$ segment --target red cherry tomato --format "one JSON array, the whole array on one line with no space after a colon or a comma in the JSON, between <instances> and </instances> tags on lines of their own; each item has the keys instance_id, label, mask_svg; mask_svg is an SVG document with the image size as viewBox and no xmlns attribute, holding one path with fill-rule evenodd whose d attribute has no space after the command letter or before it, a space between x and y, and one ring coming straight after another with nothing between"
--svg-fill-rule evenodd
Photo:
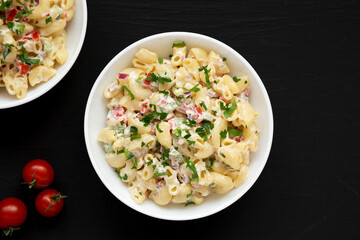
<instances>
[{"instance_id":1,"label":"red cherry tomato","mask_svg":"<svg viewBox=\"0 0 360 240\"><path fill-rule=\"evenodd\" d=\"M53 217L59 214L63 208L64 204L63 198L67 197L60 194L57 190L51 189L46 189L39 193L37 197L36 196L35 204L36 208L40 214L46 217Z\"/></svg>"},{"instance_id":2,"label":"red cherry tomato","mask_svg":"<svg viewBox=\"0 0 360 240\"><path fill-rule=\"evenodd\" d=\"M24 203L20 200L16 198L11 197L9 198L3 199L0 203L0 226L3 230L5 235L8 236L12 234L14 230L18 230L19 228L18 227L23 224L27 217L27 209Z\"/></svg>"},{"instance_id":3,"label":"red cherry tomato","mask_svg":"<svg viewBox=\"0 0 360 240\"><path fill-rule=\"evenodd\" d=\"M29 185L29 188L35 187L36 188L44 188L50 185L54 178L54 172L53 168L47 161L40 159L35 159L26 164L22 172L23 180L24 178L25 183Z\"/></svg>"}]
</instances>

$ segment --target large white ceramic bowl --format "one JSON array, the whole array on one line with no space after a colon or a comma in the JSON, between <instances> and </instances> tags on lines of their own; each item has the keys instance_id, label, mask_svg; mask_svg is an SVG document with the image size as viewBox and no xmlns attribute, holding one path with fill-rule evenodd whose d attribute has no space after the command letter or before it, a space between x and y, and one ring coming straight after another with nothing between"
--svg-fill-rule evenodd
<instances>
[{"instance_id":1,"label":"large white ceramic bowl","mask_svg":"<svg viewBox=\"0 0 360 240\"><path fill-rule=\"evenodd\" d=\"M13 96L9 95L5 88L0 88L0 109L4 109L21 105L31 101L39 97L48 91L56 85L67 73L71 68L76 60L79 54L83 44L85 36L87 25L87 7L86 0L75 0L75 13L73 19L67 23L66 29L67 37L66 49L67 49L69 54L68 59L64 65L57 67L57 74L51 79L48 82L37 85L34 87L29 87L27 94L25 98L20 100Z\"/></svg>"},{"instance_id":2,"label":"large white ceramic bowl","mask_svg":"<svg viewBox=\"0 0 360 240\"><path fill-rule=\"evenodd\" d=\"M221 42L212 38L199 34L184 32L168 32L147 37L134 43L126 48L114 57L106 66L97 79L93 87L89 96L86 108L84 123L85 140L89 156L95 170L101 180L111 193L128 206L144 214L158 218L170 220L187 220L201 218L215 213L227 207L239 199L256 181L263 169L268 158L272 142L273 134L273 116L270 101L265 88L257 73L243 57L233 49ZM209 51L214 50L222 56L225 56L232 75L237 75L246 74L249 78L251 91L250 102L256 111L260 113L260 118L256 120L259 126L261 132L258 151L255 153L251 153L251 158L249 168L249 175L244 184L224 195L213 194L205 198L205 201L200 205L190 205L184 208L184 204L172 204L165 206L158 206L151 200L147 200L141 205L136 204L131 198L126 184L122 183L115 172L107 163L105 159L105 153L101 146L97 141L97 136L101 129L105 127L105 120L107 112L106 104L106 100L103 96L103 90L108 82L117 76L118 73L123 69L130 66L135 53L142 47L147 48L158 53L160 57L167 58L171 51L172 43L176 41L185 41L188 49L197 46L201 47Z\"/></svg>"}]
</instances>

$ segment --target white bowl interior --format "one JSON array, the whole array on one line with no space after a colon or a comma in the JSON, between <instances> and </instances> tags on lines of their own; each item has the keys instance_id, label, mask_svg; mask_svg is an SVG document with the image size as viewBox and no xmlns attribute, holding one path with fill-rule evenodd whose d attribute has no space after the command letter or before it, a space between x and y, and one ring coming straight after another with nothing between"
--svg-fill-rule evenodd
<instances>
[{"instance_id":1,"label":"white bowl interior","mask_svg":"<svg viewBox=\"0 0 360 240\"><path fill-rule=\"evenodd\" d=\"M86 144L91 161L98 175L105 185L117 198L130 207L138 211L151 216L164 219L175 220L183 220L194 219L210 215L219 211L233 203L243 195L254 183L260 174L267 160L271 147L273 132L273 117L269 97L258 75L242 56L226 45L214 39L199 34L179 32L171 32L151 36L141 40L131 45L118 54L105 68L99 76L94 85L88 100L85 116L85 123L84 127ZM184 208L184 204L171 204L167 206L158 206L151 200L146 200L143 204L139 205L133 202L127 189L127 185L121 182L115 172L107 163L105 159L105 153L101 146L97 141L97 136L100 131L105 125L105 120L107 112L106 104L106 100L103 96L103 90L106 84L112 79L117 76L118 72L127 67L131 67L131 62L136 52L142 47L148 48L149 50L157 52L160 57L167 58L171 51L171 44L176 41L185 41L188 49L196 46L201 47L209 51L214 50L222 56L227 57L227 63L231 71L230 75L237 75L246 74L249 78L251 91L250 98L250 102L256 111L260 113L260 117L257 121L261 132L258 151L256 153L252 153L249 168L249 176L243 185L223 195L214 194L207 196L202 204L197 206L191 205Z\"/></svg>"},{"instance_id":2,"label":"white bowl interior","mask_svg":"<svg viewBox=\"0 0 360 240\"><path fill-rule=\"evenodd\" d=\"M0 109L12 107L24 104L33 100L44 94L57 84L66 74L71 68L78 56L84 41L87 23L87 9L86 0L76 0L75 5L75 13L73 19L67 23L66 29L67 35L66 49L67 49L69 54L67 62L61 66L57 65L57 74L51 79L48 82L37 85L34 87L29 86L28 90L27 95L24 99L19 100L14 96L8 94L5 88L1 87L0 90Z\"/></svg>"}]
</instances>

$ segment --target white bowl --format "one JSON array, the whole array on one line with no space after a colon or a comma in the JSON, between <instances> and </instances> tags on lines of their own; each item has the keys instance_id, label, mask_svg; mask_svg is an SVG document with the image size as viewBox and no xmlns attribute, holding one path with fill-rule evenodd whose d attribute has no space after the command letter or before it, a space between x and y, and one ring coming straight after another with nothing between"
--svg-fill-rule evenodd
<instances>
[{"instance_id":1,"label":"white bowl","mask_svg":"<svg viewBox=\"0 0 360 240\"><path fill-rule=\"evenodd\" d=\"M87 7L86 0L75 0L75 13L73 19L67 23L66 29L67 37L66 48L69 54L68 59L64 65L57 67L57 74L51 79L48 82L40 84L34 87L29 86L27 94L25 98L20 100L15 97L16 96L9 95L5 88L1 87L0 90L0 109L4 109L21 105L31 101L39 97L48 91L56 85L67 73L73 65L79 54L83 44L85 36L87 24Z\"/></svg>"},{"instance_id":2,"label":"white bowl","mask_svg":"<svg viewBox=\"0 0 360 240\"><path fill-rule=\"evenodd\" d=\"M229 206L245 194L258 178L264 167L270 151L273 135L273 116L270 101L264 85L255 71L245 59L233 49L221 42L212 38L199 34L184 32L169 32L150 36L136 42L126 48L114 57L106 66L97 79L93 87L89 96L86 108L84 123L85 140L89 156L95 170L101 180L111 193L128 206L144 214L161 219L174 220L187 220L201 218L215 213ZM171 51L172 43L176 41L185 41L188 49L195 46L199 46L209 51L213 50L217 51L220 55L226 57L232 75L237 75L246 74L249 78L251 91L250 98L250 102L256 111L260 113L260 118L256 120L260 129L260 134L259 147L257 153L252 153L249 168L249 174L248 178L243 185L230 191L229 193L222 195L215 194L205 197L205 201L200 205L191 205L184 208L184 204L170 204L166 206L158 206L151 200L147 200L140 205L136 204L131 198L126 184L120 181L117 175L105 160L105 153L101 146L97 141L97 136L100 131L105 125L105 120L107 112L106 104L106 100L103 96L103 90L108 82L112 79L117 76L118 72L125 68L130 66L135 54L142 46L158 53L160 57L167 58Z\"/></svg>"}]
</instances>

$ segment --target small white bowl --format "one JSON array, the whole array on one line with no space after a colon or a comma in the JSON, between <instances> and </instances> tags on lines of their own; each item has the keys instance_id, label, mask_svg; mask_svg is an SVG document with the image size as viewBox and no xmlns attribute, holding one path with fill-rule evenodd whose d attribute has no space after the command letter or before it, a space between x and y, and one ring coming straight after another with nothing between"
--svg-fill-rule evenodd
<instances>
[{"instance_id":1,"label":"small white bowl","mask_svg":"<svg viewBox=\"0 0 360 240\"><path fill-rule=\"evenodd\" d=\"M52 78L48 82L40 84L34 87L29 86L27 94L25 98L20 100L15 97L16 96L9 95L5 88L1 87L0 90L0 109L3 109L18 106L29 102L39 97L48 91L56 85L67 73L71 68L76 60L79 54L83 44L85 36L87 25L87 5L86 0L75 0L75 13L73 19L67 23L66 29L67 37L66 48L69 54L68 59L65 64L56 68L57 74Z\"/></svg>"},{"instance_id":2,"label":"small white bowl","mask_svg":"<svg viewBox=\"0 0 360 240\"><path fill-rule=\"evenodd\" d=\"M199 34L184 32L168 32L147 37L134 43L126 48L114 57L106 66L97 79L93 87L89 96L86 108L84 123L85 140L89 156L95 170L101 180L111 193L128 206L144 214L161 219L174 220L187 220L201 218L215 213L229 206L245 194L258 178L264 167L270 152L273 135L273 116L270 101L264 85L255 71L245 59L233 49L221 42L212 38ZM108 164L105 159L105 153L101 146L97 141L97 136L100 131L105 125L105 120L107 112L106 104L106 100L103 96L103 90L108 82L117 76L118 72L125 68L130 66L135 53L142 47L157 52L160 57L167 58L171 51L172 43L176 41L185 41L188 49L195 46L201 47L209 51L214 50L222 56L227 57L227 63L231 71L230 75L237 75L246 74L249 78L251 91L250 98L250 102L256 111L260 113L260 118L256 120L260 129L260 137L258 151L251 154L251 158L249 168L249 175L244 184L223 195L214 194L207 196L201 205L190 205L184 208L184 204L170 204L166 206L158 206L151 200L147 200L141 205L136 204L131 198L126 184L122 183L115 172Z\"/></svg>"}]
</instances>

